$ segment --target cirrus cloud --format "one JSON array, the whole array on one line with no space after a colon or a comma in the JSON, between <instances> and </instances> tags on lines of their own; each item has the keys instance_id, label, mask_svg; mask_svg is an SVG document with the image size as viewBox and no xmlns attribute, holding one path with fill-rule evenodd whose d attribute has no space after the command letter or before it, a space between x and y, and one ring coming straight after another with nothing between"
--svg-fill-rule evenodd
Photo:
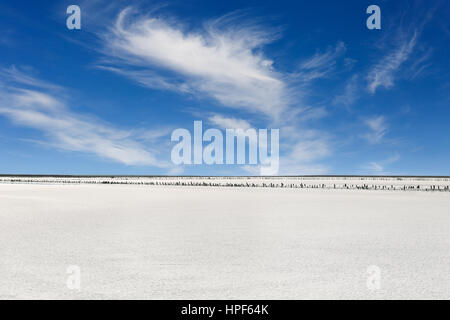
<instances>
[{"instance_id":1,"label":"cirrus cloud","mask_svg":"<svg viewBox=\"0 0 450 320\"><path fill-rule=\"evenodd\" d=\"M102 65L99 67L127 76L148 87L176 90L209 96L227 107L242 109L256 113L260 113L275 120L282 111L286 109L289 103L286 85L281 74L274 70L272 61L264 56L258 49L277 38L275 34L261 29L257 25L250 23L238 23L239 18L232 14L205 23L200 31L187 31L177 24L158 17L133 15L131 7L121 11L113 27L103 35L106 56L114 61L115 66Z\"/></svg>"},{"instance_id":2,"label":"cirrus cloud","mask_svg":"<svg viewBox=\"0 0 450 320\"><path fill-rule=\"evenodd\" d=\"M40 131L44 137L40 143L64 150L89 153L107 159L127 165L140 165L166 168L170 165L163 161L158 161L153 153L141 143L139 138L133 136L133 132L117 128L89 116L75 113L69 109L65 100L61 97L44 91L43 88L54 88L53 85L21 72L17 68L1 69L0 94L0 114L10 119L13 123Z\"/></svg>"}]
</instances>

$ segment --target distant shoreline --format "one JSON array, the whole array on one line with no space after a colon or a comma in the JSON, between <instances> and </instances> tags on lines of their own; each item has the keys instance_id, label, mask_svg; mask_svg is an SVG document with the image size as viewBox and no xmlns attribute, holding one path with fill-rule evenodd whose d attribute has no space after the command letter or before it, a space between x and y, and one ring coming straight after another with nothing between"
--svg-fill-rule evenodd
<instances>
[{"instance_id":1,"label":"distant shoreline","mask_svg":"<svg viewBox=\"0 0 450 320\"><path fill-rule=\"evenodd\" d=\"M405 191L437 191L450 192L450 177L378 176L70 176L30 175L0 175L0 184L36 184L69 185L81 184L100 185L131 185L154 186L207 187L226 187L303 189L374 190L390 191L394 190Z\"/></svg>"},{"instance_id":2,"label":"distant shoreline","mask_svg":"<svg viewBox=\"0 0 450 320\"><path fill-rule=\"evenodd\" d=\"M450 176L417 175L290 175L256 176L236 175L229 176L211 175L136 175L75 175L67 174L69 175L49 174L0 174L0 177L40 177L71 178L128 178L126 177L135 178L429 178L450 179Z\"/></svg>"}]
</instances>

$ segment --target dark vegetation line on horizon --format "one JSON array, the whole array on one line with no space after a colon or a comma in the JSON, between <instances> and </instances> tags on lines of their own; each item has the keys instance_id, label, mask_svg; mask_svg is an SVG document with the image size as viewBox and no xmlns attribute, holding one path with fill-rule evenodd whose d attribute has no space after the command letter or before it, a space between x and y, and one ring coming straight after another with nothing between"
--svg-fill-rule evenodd
<instances>
[{"instance_id":1,"label":"dark vegetation line on horizon","mask_svg":"<svg viewBox=\"0 0 450 320\"><path fill-rule=\"evenodd\" d=\"M365 177L370 178L450 178L450 176L421 175L282 175L264 176L234 175L229 176L223 175L154 175L75 175L67 174L69 175L51 174L0 174L0 177L37 177L35 178L44 177L67 178L116 178L114 177L123 178L129 177L132 178L140 178L138 177L147 178L178 178L176 177L185 178L297 178L329 178L336 177L361 178Z\"/></svg>"}]
</instances>

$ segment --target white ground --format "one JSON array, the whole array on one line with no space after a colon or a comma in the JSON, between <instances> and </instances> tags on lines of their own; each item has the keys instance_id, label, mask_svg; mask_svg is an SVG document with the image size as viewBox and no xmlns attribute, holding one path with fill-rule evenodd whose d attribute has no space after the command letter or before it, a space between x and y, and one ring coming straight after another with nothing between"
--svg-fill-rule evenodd
<instances>
[{"instance_id":1,"label":"white ground","mask_svg":"<svg viewBox=\"0 0 450 320\"><path fill-rule=\"evenodd\" d=\"M450 298L450 192L436 192L294 189L115 185L71 185L0 184L0 298L70 298L226 299L387 298ZM69 290L66 285L68 265L78 265L81 269L81 291ZM381 271L381 289L373 291L367 288L367 267L377 265Z\"/></svg>"}]
</instances>

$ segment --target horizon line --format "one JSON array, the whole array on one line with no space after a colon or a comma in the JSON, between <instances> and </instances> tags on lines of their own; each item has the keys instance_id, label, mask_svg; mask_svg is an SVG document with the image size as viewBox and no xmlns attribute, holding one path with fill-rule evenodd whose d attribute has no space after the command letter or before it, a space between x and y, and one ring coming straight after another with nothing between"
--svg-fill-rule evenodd
<instances>
[{"instance_id":1,"label":"horizon line","mask_svg":"<svg viewBox=\"0 0 450 320\"><path fill-rule=\"evenodd\" d=\"M288 178L286 177L294 178L296 177L301 178L307 177L314 178L347 177L389 178L450 178L450 176L428 175L347 175L343 174L331 175L269 175L265 176L251 175L124 175L120 174L114 175L92 175L86 174L82 175L68 174L0 174L0 177L42 177L71 178L69 177L78 178L96 178L94 177L103 178L126 177L140 178L138 177L147 178L174 178L178 177L183 178L232 178Z\"/></svg>"}]
</instances>

